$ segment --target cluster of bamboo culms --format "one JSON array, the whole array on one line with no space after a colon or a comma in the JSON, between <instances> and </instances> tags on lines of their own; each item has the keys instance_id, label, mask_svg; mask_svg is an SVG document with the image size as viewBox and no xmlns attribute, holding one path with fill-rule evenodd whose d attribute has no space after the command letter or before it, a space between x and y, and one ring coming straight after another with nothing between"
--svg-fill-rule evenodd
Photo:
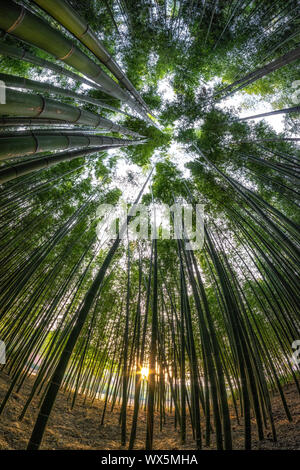
<instances>
[{"instance_id":1,"label":"cluster of bamboo culms","mask_svg":"<svg viewBox=\"0 0 300 470\"><path fill-rule=\"evenodd\" d=\"M73 92L41 82L26 79L6 74L1 74L1 80L6 84L6 101L1 105L2 127L17 127L16 132L1 133L1 159L7 160L15 157L30 156L49 151L70 150L53 159L44 157L22 163L15 166L9 162L7 166L1 169L0 182L4 182L37 169L45 168L81 155L74 150L83 149L82 156L86 155L86 148L95 148L88 153L94 153L101 148L119 147L126 145L135 145L143 142L140 135L97 114L77 106L77 102L89 103L99 107L126 114L122 111L102 101L91 98L83 94ZM97 48L106 51L95 37L89 48L96 56L95 60L92 59L59 31L27 9L13 2L5 2L1 6L1 29L19 39L42 49L54 57L71 66L77 73L48 61L42 59L5 43L1 43L1 53L9 57L18 58L72 79L79 83L87 84L126 104L136 113L148 121L152 122L147 115L148 111L142 99L136 100L138 94L117 65L110 58L107 52L103 64L109 61L110 69L120 81L121 85L104 71L98 63ZM126 135L140 140L131 140L105 136L98 136L99 132L112 132ZM72 12L75 20L81 21L66 3L64 17L69 19ZM73 99L74 104L67 104L59 101L61 95ZM30 127L27 132L18 132L18 126ZM81 29L78 33L73 27L71 31L74 35L81 36ZM36 93L26 93L18 89L29 90ZM48 98L49 94L54 95L56 99ZM62 21L64 26L69 26ZM94 35L89 30L89 35Z\"/></svg>"},{"instance_id":2,"label":"cluster of bamboo culms","mask_svg":"<svg viewBox=\"0 0 300 470\"><path fill-rule=\"evenodd\" d=\"M1 132L0 140L0 158L8 162L0 169L1 203L0 339L5 342L8 361L4 369L11 376L11 384L0 407L1 414L14 389L19 392L29 374L33 377L32 388L19 418L23 419L34 400L39 405L39 413L27 449L39 449L58 391L65 392L72 408L81 393L85 405L100 397L104 403L98 426L104 426L106 414L119 409L121 444L133 449L140 429L139 414L146 412L146 449L155 446L154 429L172 418L184 445L191 430L197 448L214 446L218 449L232 449L232 419L244 424L245 449L250 449L254 427L261 441L269 430L276 441L276 428L272 412L271 395L278 390L288 420L293 420L282 387L292 379L300 393L298 378L299 367L291 362L291 344L299 335L299 227L278 209L218 167L194 144L196 164L217 176L224 191L223 209L228 225L221 227L208 212L205 228L205 243L201 252L188 250L186 240L130 241L124 250L119 237L107 248L95 234L95 212L99 204L111 201L113 194L103 177L101 186L88 184L86 173L95 159L101 160L105 149L142 143L141 136L94 113L48 97L48 93L65 96L66 90L42 83L1 75L14 89L7 88L6 104L1 105L1 127L18 129ZM77 73L24 52L19 58L96 87L125 103L142 118L149 120L147 106L129 81L84 21L62 0L35 1L87 47L95 59L35 14L10 1L0 4L0 28L17 38L41 48L70 65ZM299 178L299 159L292 153L278 153L273 148L245 156L249 169L264 168L261 178L291 204L299 194L293 186ZM196 177L186 187L186 201L194 205L199 197ZM18 49L1 44L0 53L18 58ZM124 134L136 140L99 135L99 129ZM154 173L150 172L136 198L139 202ZM85 95L71 93L67 96L75 101L90 101ZM98 64L99 59L120 82L114 81ZM43 94L27 94L14 88L29 89ZM127 418L128 406L134 407L132 421ZM225 197L227 190L234 195L230 205ZM149 368L148 377L141 372ZM100 107L108 106L91 100Z\"/></svg>"}]
</instances>

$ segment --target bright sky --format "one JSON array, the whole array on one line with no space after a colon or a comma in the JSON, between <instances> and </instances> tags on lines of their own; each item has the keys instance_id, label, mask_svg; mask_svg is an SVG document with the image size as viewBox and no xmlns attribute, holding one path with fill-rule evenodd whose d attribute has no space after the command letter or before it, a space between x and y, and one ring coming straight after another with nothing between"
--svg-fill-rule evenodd
<instances>
[{"instance_id":1,"label":"bright sky","mask_svg":"<svg viewBox=\"0 0 300 470\"><path fill-rule=\"evenodd\" d=\"M159 81L157 90L163 101L164 102L171 102L175 100L176 96L176 95L170 83L170 82L172 78L171 76L167 76L163 78L163 79Z\"/></svg>"},{"instance_id":2,"label":"bright sky","mask_svg":"<svg viewBox=\"0 0 300 470\"><path fill-rule=\"evenodd\" d=\"M252 115L261 114L267 112L274 111L270 103L269 103L260 99L260 103L256 102L254 106L249 109L241 108L239 115L240 117L244 117ZM264 120L278 133L284 131L284 114L255 119L255 123ZM240 107L245 100L245 95L242 93L236 93L236 94L228 98L220 103L219 107L226 106L230 107L232 106L237 108Z\"/></svg>"},{"instance_id":3,"label":"bright sky","mask_svg":"<svg viewBox=\"0 0 300 470\"><path fill-rule=\"evenodd\" d=\"M158 87L158 92L165 102L171 102L175 100L176 95L170 83L172 77L168 76L159 82ZM249 107L248 109L242 108L240 110L239 117L245 117L250 115L261 114L267 112L273 111L271 104L263 100L258 101L253 107ZM259 118L254 121L258 122L264 119L276 132L282 132L284 129L284 115L275 115L269 117ZM221 108L225 106L239 108L245 101L245 94L240 92L229 98L220 102L219 107ZM212 85L215 84L215 80L212 80Z\"/></svg>"},{"instance_id":4,"label":"bright sky","mask_svg":"<svg viewBox=\"0 0 300 470\"><path fill-rule=\"evenodd\" d=\"M146 176L137 165L130 163L123 158L118 161L116 168L115 177L112 186L121 188L123 193L123 198L128 202L134 198ZM242 93L236 93L235 95L219 103L219 108L228 107L233 107L236 109L240 108L239 116L243 117L262 113L272 111L270 103L264 101L256 102L253 107L243 108L242 105L245 101L245 95ZM182 144L173 141L169 149L168 154L172 162L176 164L179 170L183 173L184 177L188 178L190 173L185 164L190 160L191 156L187 154ZM172 76L167 76L158 83L158 93L162 98L164 102L171 102L176 99L176 95L171 85ZM256 119L256 123L260 120L265 119L268 124L273 127L276 132L282 132L284 129L284 115L276 115L265 118ZM201 128L202 118L195 122L195 128ZM109 151L110 156L117 154L119 152L117 149ZM130 181L127 176L134 175L134 179ZM155 152L154 161L158 156ZM180 121L176 124L180 127Z\"/></svg>"}]
</instances>

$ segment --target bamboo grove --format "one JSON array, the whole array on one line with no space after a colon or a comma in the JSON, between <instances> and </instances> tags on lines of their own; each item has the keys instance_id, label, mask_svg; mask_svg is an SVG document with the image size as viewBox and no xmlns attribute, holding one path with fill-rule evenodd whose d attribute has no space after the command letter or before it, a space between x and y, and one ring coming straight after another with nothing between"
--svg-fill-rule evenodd
<instances>
[{"instance_id":1,"label":"bamboo grove","mask_svg":"<svg viewBox=\"0 0 300 470\"><path fill-rule=\"evenodd\" d=\"M293 421L293 414L285 398L284 385L293 381L300 394L299 365L292 360L292 343L299 338L299 146L299 94L290 84L299 79L299 5L297 1L219 0L132 1L0 0L0 81L5 84L5 102L0 104L1 263L0 280L0 339L5 342L7 361L1 370L11 378L0 412L8 405L12 393L20 391L30 374L32 387L19 419L35 412L36 421L28 440L28 450L41 448L58 392L63 391L71 409L82 396L84 406L100 398L104 403L98 426L104 429L107 415L117 409L120 413L120 445L134 450L141 425L139 415L146 412L145 449L156 448L156 432L171 418L182 445L191 429L196 448L233 449L232 419L244 426L244 447L250 450L254 434L262 441L269 432L276 442L276 423L272 410L272 394L278 391L287 420ZM204 205L204 244L202 250L187 250L187 239L106 240L97 234L99 204L116 204L123 199L151 207L154 203ZM241 117L238 110L225 106L226 99L240 95L263 98L273 104L273 110ZM258 118L276 114L285 116L285 132L277 132ZM158 83L167 78L172 84L175 100L162 102ZM120 177L116 167L121 160L135 167ZM181 150L176 159L170 155L174 142ZM38 396L39 410L33 410L32 400Z\"/></svg>"}]
</instances>

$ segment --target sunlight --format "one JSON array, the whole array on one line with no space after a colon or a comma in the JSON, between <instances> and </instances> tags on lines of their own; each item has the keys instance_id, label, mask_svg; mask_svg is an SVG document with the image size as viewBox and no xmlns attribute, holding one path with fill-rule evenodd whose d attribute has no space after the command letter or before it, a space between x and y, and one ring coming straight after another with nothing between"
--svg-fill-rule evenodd
<instances>
[{"instance_id":1,"label":"sunlight","mask_svg":"<svg viewBox=\"0 0 300 470\"><path fill-rule=\"evenodd\" d=\"M260 114L266 112L273 111L272 105L266 101L260 98L260 102L254 102L253 106L246 107L244 109L242 105L245 103L245 94L240 92L235 94L235 96L228 97L224 102L226 103L226 106L232 106L236 108L242 106L239 114L240 118L248 116L252 114ZM258 121L264 120L277 132L279 133L284 131L284 115L272 115L274 116L269 116L255 119L255 122L260 122Z\"/></svg>"},{"instance_id":2,"label":"sunlight","mask_svg":"<svg viewBox=\"0 0 300 470\"><path fill-rule=\"evenodd\" d=\"M260 114L265 112L274 111L272 104L260 97L258 101L258 99L254 100L252 95L253 102L249 101L249 96L244 91L238 92L231 96L220 101L220 103L217 103L217 107L223 110L225 106L226 107L232 107L237 110L239 110L239 117L245 117L253 114ZM277 133L284 132L284 115L274 115L255 119L256 120L252 122L258 122L264 119ZM219 77L217 77L207 82L207 85L212 88L219 82ZM292 134L293 137L297 137L296 135Z\"/></svg>"},{"instance_id":3,"label":"sunlight","mask_svg":"<svg viewBox=\"0 0 300 470\"><path fill-rule=\"evenodd\" d=\"M142 367L141 370L140 375L141 373L141 377L144 381L146 379L147 381L149 374L149 368L147 367Z\"/></svg>"},{"instance_id":4,"label":"sunlight","mask_svg":"<svg viewBox=\"0 0 300 470\"><path fill-rule=\"evenodd\" d=\"M0 415L0 450L39 450L96 451L101 465L171 464L196 463L200 451L262 450L271 451L300 449L298 378L300 369L299 298L300 266L298 230L299 128L299 15L296 1L212 0L101 1L97 0L0 0L0 298ZM133 448L142 458L131 457Z\"/></svg>"},{"instance_id":5,"label":"sunlight","mask_svg":"<svg viewBox=\"0 0 300 470\"><path fill-rule=\"evenodd\" d=\"M171 102L175 100L176 96L176 95L170 83L171 82L171 78L170 76L166 76L158 82L158 85L157 90L161 97L164 103L166 101Z\"/></svg>"}]
</instances>

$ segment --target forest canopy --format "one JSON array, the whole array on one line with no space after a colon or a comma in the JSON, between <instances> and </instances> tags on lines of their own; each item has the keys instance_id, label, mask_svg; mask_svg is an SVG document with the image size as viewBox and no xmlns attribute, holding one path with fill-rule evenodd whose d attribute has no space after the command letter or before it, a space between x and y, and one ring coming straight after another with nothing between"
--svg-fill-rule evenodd
<instances>
[{"instance_id":1,"label":"forest canopy","mask_svg":"<svg viewBox=\"0 0 300 470\"><path fill-rule=\"evenodd\" d=\"M147 414L145 449L155 448L154 425L164 426L167 413L173 415L182 445L186 440L187 428L191 426L196 448L232 449L232 417L243 423L244 449L251 449L254 429L261 441L269 430L276 442L276 422L272 413L271 394L278 390L286 418L293 421L284 391L284 384L293 381L299 393L299 363L293 360L293 342L299 339L299 221L300 6L298 0L36 0L0 1L0 98L0 187L1 237L0 300L0 338L6 345L6 364L2 366L12 381L0 406L1 414L15 389L20 391L29 374L33 379L31 391L19 419L30 413L33 397L40 397L39 410L27 449L39 449L58 392L63 390L73 406L80 394L88 400L103 399L104 407L98 423L103 427L107 414L120 402L120 445L133 450L138 432L139 414L144 406ZM100 219L98 209L101 204L121 205L144 204L149 211L157 204L203 206L203 248L187 250L188 235L180 239L119 237L107 240L97 229ZM128 420L128 407L133 408L132 419Z\"/></svg>"}]
</instances>

